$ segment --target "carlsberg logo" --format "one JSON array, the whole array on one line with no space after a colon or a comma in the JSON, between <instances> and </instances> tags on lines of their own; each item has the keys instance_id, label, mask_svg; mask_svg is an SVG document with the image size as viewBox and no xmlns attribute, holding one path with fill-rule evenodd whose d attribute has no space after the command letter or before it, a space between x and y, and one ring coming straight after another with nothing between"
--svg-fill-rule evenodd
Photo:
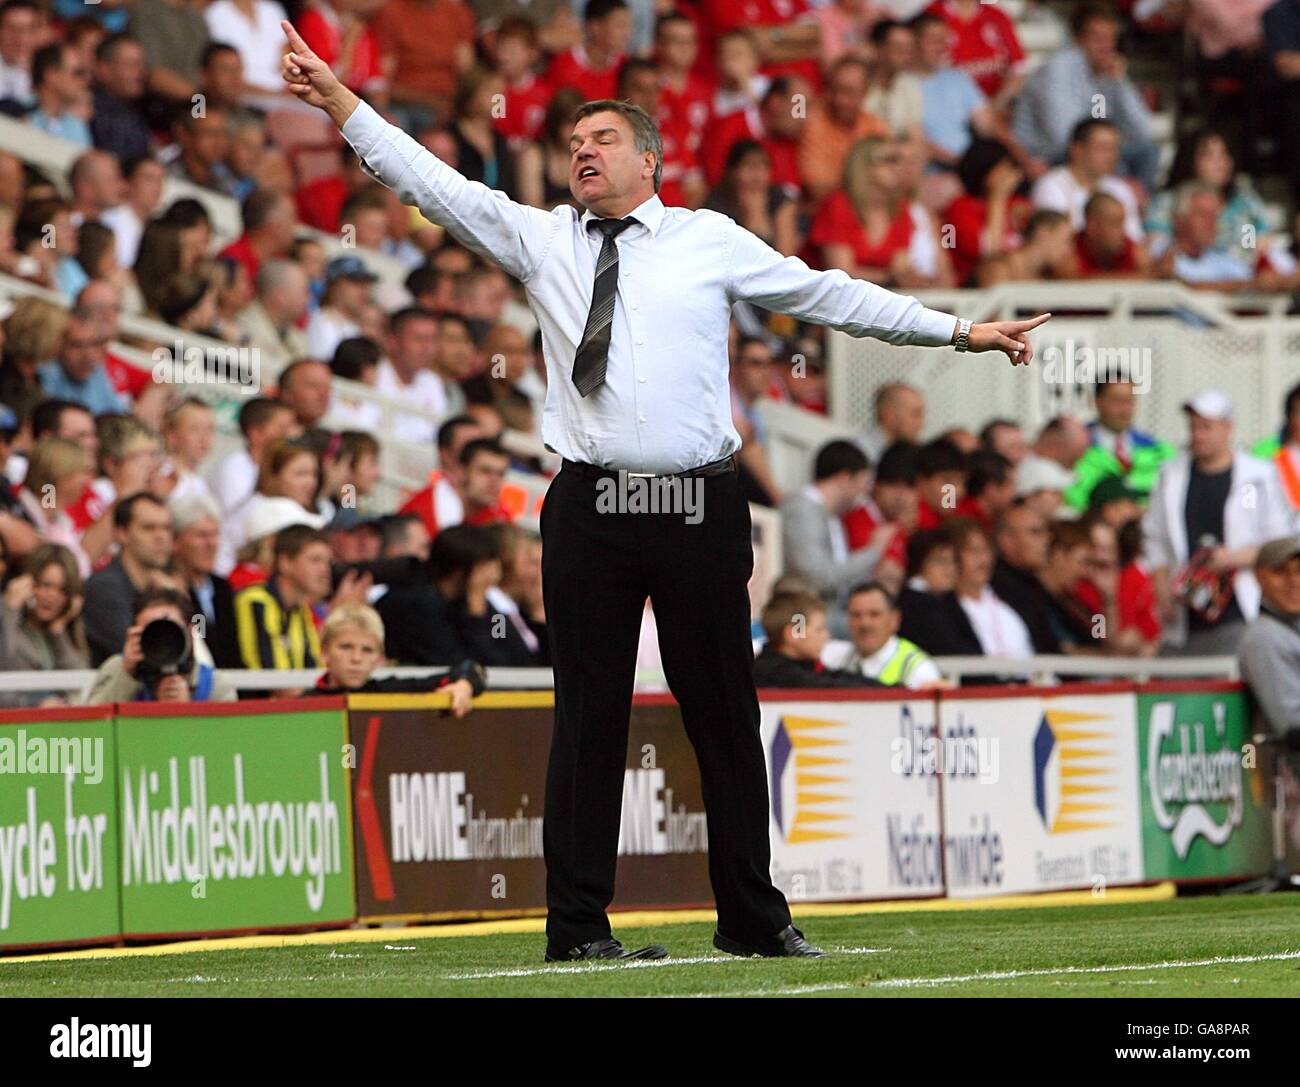
<instances>
[{"instance_id":1,"label":"carlsberg logo","mask_svg":"<svg viewBox=\"0 0 1300 1087\"><path fill-rule=\"evenodd\" d=\"M312 911L320 911L325 897L325 876L340 873L340 814L336 803L330 796L327 754L319 753L319 798L306 801L256 800L246 797L242 755L233 755L234 801L228 804L208 803L206 760L202 755L187 759L187 780L182 787L179 759L167 760L168 795L162 800L160 773L141 767L134 783L130 773L124 774L123 885L249 879L268 875L302 877L306 902Z\"/></svg>"},{"instance_id":2,"label":"carlsberg logo","mask_svg":"<svg viewBox=\"0 0 1300 1087\"><path fill-rule=\"evenodd\" d=\"M1198 834L1217 847L1226 843L1243 819L1243 798L1240 753L1224 745L1226 736L1225 707L1221 702L1213 704L1213 751L1207 747L1206 726L1202 722L1178 725L1175 737L1175 702L1160 702L1152 707L1147 743L1147 784L1150 802L1158 825L1167 832L1178 857L1184 860ZM1216 821L1208 806L1227 806L1220 821Z\"/></svg>"}]
</instances>

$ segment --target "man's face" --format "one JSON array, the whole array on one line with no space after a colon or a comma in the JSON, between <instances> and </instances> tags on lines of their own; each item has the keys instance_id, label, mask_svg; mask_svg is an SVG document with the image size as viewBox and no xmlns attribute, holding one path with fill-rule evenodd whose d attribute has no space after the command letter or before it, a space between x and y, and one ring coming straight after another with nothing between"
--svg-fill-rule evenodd
<instances>
[{"instance_id":1,"label":"man's face","mask_svg":"<svg viewBox=\"0 0 1300 1087\"><path fill-rule=\"evenodd\" d=\"M1178 219L1179 234L1186 245L1199 251L1213 247L1217 239L1219 218L1223 203L1217 195L1207 192L1198 194L1192 198L1183 214Z\"/></svg>"},{"instance_id":2,"label":"man's face","mask_svg":"<svg viewBox=\"0 0 1300 1087\"><path fill-rule=\"evenodd\" d=\"M873 590L854 594L848 602L847 615L850 636L859 654L869 656L879 651L898 630L901 619L900 613L891 607L882 592Z\"/></svg>"},{"instance_id":3,"label":"man's face","mask_svg":"<svg viewBox=\"0 0 1300 1087\"><path fill-rule=\"evenodd\" d=\"M1105 70L1114 62L1118 54L1119 26L1108 19L1093 18L1083 27L1076 41L1089 65L1095 71Z\"/></svg>"},{"instance_id":4,"label":"man's face","mask_svg":"<svg viewBox=\"0 0 1300 1087\"><path fill-rule=\"evenodd\" d=\"M161 202L165 176L164 168L160 164L150 160L137 167L128 185L129 195L133 204L148 211L156 209Z\"/></svg>"},{"instance_id":5,"label":"man's face","mask_svg":"<svg viewBox=\"0 0 1300 1087\"><path fill-rule=\"evenodd\" d=\"M926 25L917 36L917 55L920 66L927 71L938 69L944 65L948 51L949 31L945 24Z\"/></svg>"},{"instance_id":6,"label":"man's face","mask_svg":"<svg viewBox=\"0 0 1300 1087\"><path fill-rule=\"evenodd\" d=\"M106 281L94 281L85 288L78 299L78 312L85 321L95 326L103 336L110 340L117 338L121 312L120 296L117 287Z\"/></svg>"},{"instance_id":7,"label":"man's face","mask_svg":"<svg viewBox=\"0 0 1300 1087\"><path fill-rule=\"evenodd\" d=\"M661 78L657 70L642 68L633 71L625 82L623 98L642 108L653 118L659 114L661 88Z\"/></svg>"},{"instance_id":8,"label":"man's face","mask_svg":"<svg viewBox=\"0 0 1300 1087\"><path fill-rule=\"evenodd\" d=\"M448 319L439 321L437 339L437 356L441 369L458 381L464 380L472 376L475 358L475 350L473 340L467 328L461 321Z\"/></svg>"},{"instance_id":9,"label":"man's face","mask_svg":"<svg viewBox=\"0 0 1300 1087\"><path fill-rule=\"evenodd\" d=\"M331 584L331 555L329 545L324 542L311 542L294 556L281 556L277 562L277 571L281 577L299 592L309 604L326 599L329 595Z\"/></svg>"},{"instance_id":10,"label":"man's face","mask_svg":"<svg viewBox=\"0 0 1300 1087\"><path fill-rule=\"evenodd\" d=\"M591 20L586 23L586 31L588 39L593 46L599 50L620 54L625 52L630 41L633 29L631 13L627 8L612 11L602 19Z\"/></svg>"},{"instance_id":11,"label":"man's face","mask_svg":"<svg viewBox=\"0 0 1300 1087\"><path fill-rule=\"evenodd\" d=\"M361 687L383 660L383 648L372 634L354 625L344 625L337 630L323 649L324 665L334 685L351 690Z\"/></svg>"},{"instance_id":12,"label":"man's face","mask_svg":"<svg viewBox=\"0 0 1300 1087\"><path fill-rule=\"evenodd\" d=\"M888 71L895 73L903 72L911 67L915 60L916 43L912 31L901 26L890 31L878 54L878 59Z\"/></svg>"},{"instance_id":13,"label":"man's face","mask_svg":"<svg viewBox=\"0 0 1300 1087\"><path fill-rule=\"evenodd\" d=\"M694 24L686 19L673 19L662 26L658 33L656 43L659 58L665 67L678 71L688 71L694 67L698 53L698 36Z\"/></svg>"},{"instance_id":14,"label":"man's face","mask_svg":"<svg viewBox=\"0 0 1300 1087\"><path fill-rule=\"evenodd\" d=\"M278 319L288 322L297 321L307 310L310 300L310 285L305 274L299 269L295 269L279 285L269 292L263 301L267 309Z\"/></svg>"},{"instance_id":15,"label":"man's face","mask_svg":"<svg viewBox=\"0 0 1300 1087\"><path fill-rule=\"evenodd\" d=\"M990 435L990 446L993 451L999 453L1015 464L1024 459L1027 449L1023 432L1019 426L1011 425L1003 425L995 428Z\"/></svg>"},{"instance_id":16,"label":"man's face","mask_svg":"<svg viewBox=\"0 0 1300 1087\"><path fill-rule=\"evenodd\" d=\"M82 408L66 408L59 414L55 436L75 442L85 451L88 465L98 464L99 442L93 415Z\"/></svg>"},{"instance_id":17,"label":"man's face","mask_svg":"<svg viewBox=\"0 0 1300 1087\"><path fill-rule=\"evenodd\" d=\"M832 116L841 123L846 125L855 123L862 110L862 104L867 88L866 72L860 64L848 64L838 69L828 82L825 92L826 105Z\"/></svg>"},{"instance_id":18,"label":"man's face","mask_svg":"<svg viewBox=\"0 0 1300 1087\"><path fill-rule=\"evenodd\" d=\"M1264 601L1273 609L1287 615L1300 615L1300 556L1294 556L1279 568L1256 568L1255 573L1260 585Z\"/></svg>"},{"instance_id":19,"label":"man's face","mask_svg":"<svg viewBox=\"0 0 1300 1087\"><path fill-rule=\"evenodd\" d=\"M185 569L200 576L210 574L214 566L220 542L220 528L216 520L210 517L202 517L175 534L175 556Z\"/></svg>"},{"instance_id":20,"label":"man's face","mask_svg":"<svg viewBox=\"0 0 1300 1087\"><path fill-rule=\"evenodd\" d=\"M171 557L174 543L170 516L166 507L152 502L141 501L134 504L131 522L126 528L118 531L119 542L126 553L142 566L148 569L158 569L166 566Z\"/></svg>"},{"instance_id":21,"label":"man's face","mask_svg":"<svg viewBox=\"0 0 1300 1087\"><path fill-rule=\"evenodd\" d=\"M473 439L487 436L476 423L458 423L453 428L449 437L449 443L445 448L440 447L438 452L441 470L453 485L458 485L463 475L463 468L460 462L460 455L465 445Z\"/></svg>"},{"instance_id":22,"label":"man's face","mask_svg":"<svg viewBox=\"0 0 1300 1087\"><path fill-rule=\"evenodd\" d=\"M314 362L295 367L289 385L282 393L282 398L293 410L299 423L306 427L315 426L328 412L331 395L331 370L326 364Z\"/></svg>"},{"instance_id":23,"label":"man's face","mask_svg":"<svg viewBox=\"0 0 1300 1087\"><path fill-rule=\"evenodd\" d=\"M1123 207L1116 200L1099 200L1085 220L1084 231L1085 242L1092 253L1104 258L1116 257L1124 250L1126 240L1125 231L1125 213Z\"/></svg>"},{"instance_id":24,"label":"man's face","mask_svg":"<svg viewBox=\"0 0 1300 1087\"><path fill-rule=\"evenodd\" d=\"M494 378L516 383L522 379L531 371L533 363L531 350L525 337L515 326L502 324L495 327L484 342L489 374Z\"/></svg>"},{"instance_id":25,"label":"man's face","mask_svg":"<svg viewBox=\"0 0 1300 1087\"><path fill-rule=\"evenodd\" d=\"M109 92L119 98L130 100L138 99L144 92L147 67L144 50L139 44L129 41L118 42L110 59L99 64L97 69L99 78Z\"/></svg>"},{"instance_id":26,"label":"man's face","mask_svg":"<svg viewBox=\"0 0 1300 1087\"><path fill-rule=\"evenodd\" d=\"M89 83L89 72L76 51L64 48L58 68L48 73L47 78L53 91L64 104L72 104L78 101L85 93Z\"/></svg>"},{"instance_id":27,"label":"man's face","mask_svg":"<svg viewBox=\"0 0 1300 1087\"><path fill-rule=\"evenodd\" d=\"M993 550L982 532L971 532L957 551L958 569L959 580L970 585L986 585L991 577L995 556Z\"/></svg>"},{"instance_id":28,"label":"man's face","mask_svg":"<svg viewBox=\"0 0 1300 1087\"><path fill-rule=\"evenodd\" d=\"M915 390L897 390L882 407L880 423L882 428L892 439L913 442L917 442L924 428L925 418L925 399Z\"/></svg>"},{"instance_id":29,"label":"man's face","mask_svg":"<svg viewBox=\"0 0 1300 1087\"><path fill-rule=\"evenodd\" d=\"M422 369L431 369L438 350L438 323L434 320L421 317L414 317L406 320L390 338L390 358L395 367L404 374L413 374Z\"/></svg>"},{"instance_id":30,"label":"man's face","mask_svg":"<svg viewBox=\"0 0 1300 1087\"><path fill-rule=\"evenodd\" d=\"M203 115L192 120L190 127L182 129L182 145L198 162L208 166L221 162L226 156L230 145L226 116L223 110L209 108Z\"/></svg>"},{"instance_id":31,"label":"man's face","mask_svg":"<svg viewBox=\"0 0 1300 1087\"><path fill-rule=\"evenodd\" d=\"M8 12L0 21L0 55L6 63L29 69L32 57L37 48L40 28L40 21L35 11L21 8L17 8Z\"/></svg>"},{"instance_id":32,"label":"man's face","mask_svg":"<svg viewBox=\"0 0 1300 1087\"><path fill-rule=\"evenodd\" d=\"M917 486L920 498L933 510L938 511L955 508L965 496L965 475L959 471L944 471L925 477L918 477Z\"/></svg>"},{"instance_id":33,"label":"man's face","mask_svg":"<svg viewBox=\"0 0 1300 1087\"><path fill-rule=\"evenodd\" d=\"M63 341L59 360L64 371L73 381L84 382L104 360L108 339L93 323L81 321L69 322Z\"/></svg>"},{"instance_id":34,"label":"man's face","mask_svg":"<svg viewBox=\"0 0 1300 1087\"><path fill-rule=\"evenodd\" d=\"M888 521L909 523L916 512L918 504L918 496L916 488L904 482L882 482L877 479L872 489L872 498L884 517Z\"/></svg>"},{"instance_id":35,"label":"man's face","mask_svg":"<svg viewBox=\"0 0 1300 1087\"><path fill-rule=\"evenodd\" d=\"M1120 154L1120 140L1118 132L1112 127L1099 127L1091 128L1084 140L1075 146L1079 164L1086 176L1093 178L1099 178L1112 175L1118 166Z\"/></svg>"},{"instance_id":36,"label":"man's face","mask_svg":"<svg viewBox=\"0 0 1300 1087\"><path fill-rule=\"evenodd\" d=\"M1125 432L1132 426L1136 408L1135 391L1132 382L1108 382L1097 390L1095 402L1099 420L1105 428L1115 433Z\"/></svg>"},{"instance_id":37,"label":"man's face","mask_svg":"<svg viewBox=\"0 0 1300 1087\"><path fill-rule=\"evenodd\" d=\"M498 503L508 467L508 458L486 451L477 453L465 468L463 486L463 495L465 504L476 507L490 507Z\"/></svg>"},{"instance_id":38,"label":"man's face","mask_svg":"<svg viewBox=\"0 0 1300 1087\"><path fill-rule=\"evenodd\" d=\"M789 97L773 95L764 98L761 109L764 126L769 136L787 139L797 139L803 130L804 110L795 108L795 103L806 103L812 97L808 84L802 80L791 79Z\"/></svg>"},{"instance_id":39,"label":"man's face","mask_svg":"<svg viewBox=\"0 0 1300 1087\"><path fill-rule=\"evenodd\" d=\"M296 427L296 421L292 411L285 409L273 411L261 427L250 429L250 436L264 449L278 441L288 438Z\"/></svg>"},{"instance_id":40,"label":"man's face","mask_svg":"<svg viewBox=\"0 0 1300 1087\"><path fill-rule=\"evenodd\" d=\"M599 215L611 214L629 199L643 192L646 199L652 194L655 157L652 152L636 151L631 124L619 114L602 111L583 118L577 122L570 139L570 190L579 204Z\"/></svg>"},{"instance_id":41,"label":"man's face","mask_svg":"<svg viewBox=\"0 0 1300 1087\"><path fill-rule=\"evenodd\" d=\"M1047 560L1049 539L1047 522L1038 512L1027 506L1009 510L1005 516L1002 528L998 534L997 543L1003 558L1012 565L1023 570L1036 571L1042 569Z\"/></svg>"},{"instance_id":42,"label":"man's face","mask_svg":"<svg viewBox=\"0 0 1300 1087\"><path fill-rule=\"evenodd\" d=\"M407 557L412 556L422 561L427 561L429 556L431 544L431 538L427 529L422 521L414 521L407 524L404 539L391 549L389 557Z\"/></svg>"},{"instance_id":43,"label":"man's face","mask_svg":"<svg viewBox=\"0 0 1300 1087\"><path fill-rule=\"evenodd\" d=\"M767 392L771 383L771 370L773 359L771 349L761 342L750 342L742 348L737 359L737 382L744 394L752 400L764 396Z\"/></svg>"},{"instance_id":44,"label":"man's face","mask_svg":"<svg viewBox=\"0 0 1300 1087\"><path fill-rule=\"evenodd\" d=\"M243 77L242 60L238 52L222 50L213 55L204 71L204 86L210 98L214 98L222 103L236 102L242 93Z\"/></svg>"},{"instance_id":45,"label":"man's face","mask_svg":"<svg viewBox=\"0 0 1300 1087\"><path fill-rule=\"evenodd\" d=\"M211 453L215 439L215 415L211 410L190 404L179 411L173 424L166 436L168 450L184 464L190 466L197 466Z\"/></svg>"},{"instance_id":46,"label":"man's face","mask_svg":"<svg viewBox=\"0 0 1300 1087\"><path fill-rule=\"evenodd\" d=\"M1230 447L1233 423L1229 420L1210 419L1188 411L1190 435L1190 448L1193 458L1200 460L1221 457Z\"/></svg>"}]
</instances>

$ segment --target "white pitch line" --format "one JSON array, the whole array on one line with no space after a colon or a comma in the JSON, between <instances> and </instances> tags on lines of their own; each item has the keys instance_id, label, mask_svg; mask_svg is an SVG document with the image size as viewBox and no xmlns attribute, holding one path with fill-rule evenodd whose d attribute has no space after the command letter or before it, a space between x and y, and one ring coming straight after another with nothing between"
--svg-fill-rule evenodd
<instances>
[{"instance_id":1,"label":"white pitch line","mask_svg":"<svg viewBox=\"0 0 1300 1087\"><path fill-rule=\"evenodd\" d=\"M1226 956L1200 960L1172 961L1142 964L1127 964L1092 967L1064 967L932 977L897 978L861 983L824 983L775 989L759 989L740 992L721 992L692 994L701 997L733 997L786 996L832 991L842 991L887 988L912 988L1035 977L1081 975L1173 969L1189 969L1220 965L1246 964L1300 959L1300 950L1280 953L1248 956Z\"/></svg>"},{"instance_id":2,"label":"white pitch line","mask_svg":"<svg viewBox=\"0 0 1300 1087\"><path fill-rule=\"evenodd\" d=\"M952 976L887 979L870 983L869 988L902 988L957 984L975 981L1003 980L1031 977L1095 974L1117 972L1139 972L1151 970L1188 969L1219 965L1246 964L1300 959L1300 950L1280 953L1244 956L1222 956L1200 960L1170 961L1142 964L1126 964L1090 967L1071 966L1028 970L1017 970Z\"/></svg>"},{"instance_id":3,"label":"white pitch line","mask_svg":"<svg viewBox=\"0 0 1300 1087\"><path fill-rule=\"evenodd\" d=\"M710 955L706 956L668 958L659 960L631 960L615 962L557 963L538 968L511 968L468 973L443 975L443 980L479 980L499 978L528 977L547 975L556 977L583 976L588 974L636 968L665 967L679 965L691 965L748 962L757 961L728 955ZM832 954L864 955L891 952L893 948L834 948Z\"/></svg>"}]
</instances>

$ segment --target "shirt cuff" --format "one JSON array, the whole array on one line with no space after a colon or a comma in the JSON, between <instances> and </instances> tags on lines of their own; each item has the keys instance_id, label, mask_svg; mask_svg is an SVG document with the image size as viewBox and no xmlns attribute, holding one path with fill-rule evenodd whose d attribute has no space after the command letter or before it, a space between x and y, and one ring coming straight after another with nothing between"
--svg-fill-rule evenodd
<instances>
[{"instance_id":1,"label":"shirt cuff","mask_svg":"<svg viewBox=\"0 0 1300 1087\"><path fill-rule=\"evenodd\" d=\"M913 345L938 347L951 345L958 320L955 316L944 312L922 307L912 338Z\"/></svg>"},{"instance_id":2,"label":"shirt cuff","mask_svg":"<svg viewBox=\"0 0 1300 1087\"><path fill-rule=\"evenodd\" d=\"M353 112L344 123L340 130L344 137L357 153L358 157L364 160L366 153L375 147L387 124L372 106L361 99Z\"/></svg>"}]
</instances>

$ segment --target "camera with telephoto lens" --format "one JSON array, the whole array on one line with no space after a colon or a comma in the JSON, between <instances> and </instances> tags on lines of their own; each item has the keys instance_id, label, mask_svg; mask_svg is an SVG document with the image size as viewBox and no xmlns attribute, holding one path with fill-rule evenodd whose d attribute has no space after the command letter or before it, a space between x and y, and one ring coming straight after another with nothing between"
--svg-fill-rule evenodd
<instances>
[{"instance_id":1,"label":"camera with telephoto lens","mask_svg":"<svg viewBox=\"0 0 1300 1087\"><path fill-rule=\"evenodd\" d=\"M194 666L194 657L192 643L187 629L172 619L158 618L147 624L140 633L140 645L141 659L135 670L136 679L152 692L156 691L159 684L166 677L179 674L188 678Z\"/></svg>"}]
</instances>

